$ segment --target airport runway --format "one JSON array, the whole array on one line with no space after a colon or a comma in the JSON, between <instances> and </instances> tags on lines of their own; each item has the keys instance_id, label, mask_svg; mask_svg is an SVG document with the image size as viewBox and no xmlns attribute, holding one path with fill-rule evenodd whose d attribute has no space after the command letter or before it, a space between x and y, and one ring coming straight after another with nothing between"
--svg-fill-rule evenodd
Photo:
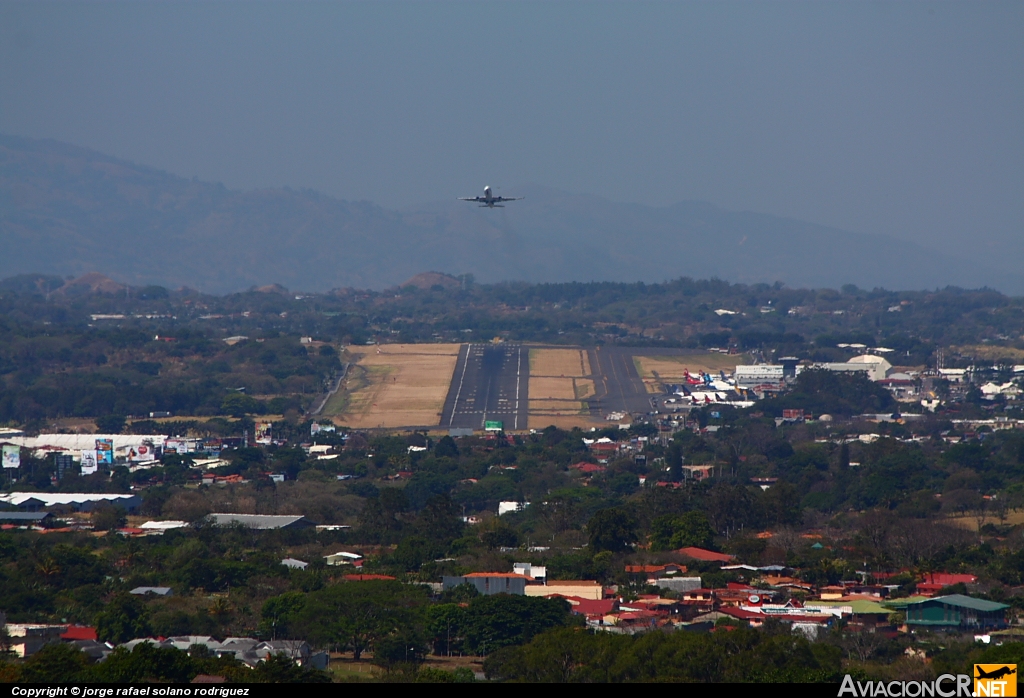
<instances>
[{"instance_id":1,"label":"airport runway","mask_svg":"<svg viewBox=\"0 0 1024 698\"><path fill-rule=\"evenodd\" d=\"M611 412L647 413L653 410L651 396L647 391L633 361L633 355L655 354L650 349L635 349L627 347L603 346L588 350L595 386L595 397L588 399L591 416L601 418ZM656 350L660 354L664 350Z\"/></svg>"},{"instance_id":2,"label":"airport runway","mask_svg":"<svg viewBox=\"0 0 1024 698\"><path fill-rule=\"evenodd\" d=\"M644 413L655 409L651 401L653 395L648 393L634 362L632 357L641 356L675 356L692 354L694 350L677 348L628 347L606 345L587 349L595 385L595 396L588 399L591 416L599 419L612 412Z\"/></svg>"},{"instance_id":3,"label":"airport runway","mask_svg":"<svg viewBox=\"0 0 1024 698\"><path fill-rule=\"evenodd\" d=\"M455 370L442 415L441 427L483 429L485 421L501 421L505 430L518 430L527 428L529 360L529 349L517 344L469 344L461 347Z\"/></svg>"}]
</instances>

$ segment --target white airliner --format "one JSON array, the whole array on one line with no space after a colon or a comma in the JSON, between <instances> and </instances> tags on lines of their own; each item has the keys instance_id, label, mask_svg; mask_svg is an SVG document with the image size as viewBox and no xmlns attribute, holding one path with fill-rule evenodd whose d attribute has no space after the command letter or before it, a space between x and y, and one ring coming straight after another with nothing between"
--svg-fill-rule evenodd
<instances>
[{"instance_id":1,"label":"white airliner","mask_svg":"<svg viewBox=\"0 0 1024 698\"><path fill-rule=\"evenodd\" d=\"M459 200L477 202L484 206L492 208L495 207L503 207L501 202L519 200L525 197L509 197L493 196L492 191L490 186L484 186L484 197L460 197Z\"/></svg>"}]
</instances>

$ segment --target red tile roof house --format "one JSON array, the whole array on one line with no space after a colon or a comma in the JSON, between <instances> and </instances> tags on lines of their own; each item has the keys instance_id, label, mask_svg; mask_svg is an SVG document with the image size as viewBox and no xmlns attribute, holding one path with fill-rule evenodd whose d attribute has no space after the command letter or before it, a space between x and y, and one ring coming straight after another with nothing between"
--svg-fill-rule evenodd
<instances>
[{"instance_id":1,"label":"red tile roof house","mask_svg":"<svg viewBox=\"0 0 1024 698\"><path fill-rule=\"evenodd\" d=\"M769 590L757 589L746 585L735 583L727 583L727 589L717 589L713 590L715 600L720 604L729 606L744 605L751 603L751 597L756 597L767 600L772 598L776 592Z\"/></svg>"},{"instance_id":2,"label":"red tile roof house","mask_svg":"<svg viewBox=\"0 0 1024 698\"><path fill-rule=\"evenodd\" d=\"M60 635L61 640L66 641L86 640L99 641L95 627L88 626L70 625L65 632Z\"/></svg>"},{"instance_id":3,"label":"red tile roof house","mask_svg":"<svg viewBox=\"0 0 1024 698\"><path fill-rule=\"evenodd\" d=\"M606 615L603 620L605 625L614 625L629 633L642 632L652 629L667 622L666 614L645 610L625 611Z\"/></svg>"},{"instance_id":4,"label":"red tile roof house","mask_svg":"<svg viewBox=\"0 0 1024 698\"><path fill-rule=\"evenodd\" d=\"M698 601L709 602L714 600L714 591L710 589L695 589L679 593L681 601Z\"/></svg>"},{"instance_id":5,"label":"red tile roof house","mask_svg":"<svg viewBox=\"0 0 1024 698\"><path fill-rule=\"evenodd\" d=\"M618 611L619 607L619 601L614 598L597 600L591 599L585 599L580 597L562 596L572 607L571 612L576 615L595 616L603 616Z\"/></svg>"},{"instance_id":6,"label":"red tile roof house","mask_svg":"<svg viewBox=\"0 0 1024 698\"><path fill-rule=\"evenodd\" d=\"M684 547L673 552L686 557L699 561L716 562L730 562L735 560L735 556L727 554L715 552L697 547Z\"/></svg>"},{"instance_id":7,"label":"red tile roof house","mask_svg":"<svg viewBox=\"0 0 1024 698\"><path fill-rule=\"evenodd\" d=\"M677 574L682 574L687 572L687 566L673 563L668 563L663 565L625 565L625 572L632 574L644 574L650 577L660 577Z\"/></svg>"},{"instance_id":8,"label":"red tile roof house","mask_svg":"<svg viewBox=\"0 0 1024 698\"><path fill-rule=\"evenodd\" d=\"M569 467L585 474L593 474L603 472L607 469L605 467L597 464L586 462L579 462Z\"/></svg>"},{"instance_id":9,"label":"red tile roof house","mask_svg":"<svg viewBox=\"0 0 1024 698\"><path fill-rule=\"evenodd\" d=\"M589 444L589 447L592 452L599 455L611 455L618 451L618 444L615 442L608 442L600 443Z\"/></svg>"},{"instance_id":10,"label":"red tile roof house","mask_svg":"<svg viewBox=\"0 0 1024 698\"><path fill-rule=\"evenodd\" d=\"M942 588L957 584L974 584L977 580L977 576L969 574L943 573L927 573L923 575L923 580L916 585L916 589L917 593L923 596L933 596L939 594Z\"/></svg>"}]
</instances>

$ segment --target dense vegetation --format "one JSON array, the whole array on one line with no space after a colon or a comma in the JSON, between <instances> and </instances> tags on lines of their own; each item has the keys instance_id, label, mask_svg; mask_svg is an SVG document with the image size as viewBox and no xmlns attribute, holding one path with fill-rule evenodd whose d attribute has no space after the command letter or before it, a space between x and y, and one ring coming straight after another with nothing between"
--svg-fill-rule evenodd
<instances>
[{"instance_id":1,"label":"dense vegetation","mask_svg":"<svg viewBox=\"0 0 1024 698\"><path fill-rule=\"evenodd\" d=\"M936 436L950 424L935 420L908 426L894 425L874 443L841 442L857 425L777 425L770 417L725 414L716 433L679 432L668 443L648 445L648 467L629 457L611 460L606 471L587 478L567 466L588 457L580 433L552 429L516 440L472 438L428 440L422 435L336 438L340 457L329 462L307 458L298 448L240 449L222 454L248 484L193 488L179 457L169 457L163 467L106 480L106 488L143 485L145 515L198 521L212 510L303 513L318 522L345 522L354 526L346 532L284 531L258 533L200 525L141 539L73 533L0 533L0 607L12 622L60 621L95 624L102 639L120 643L137 636L198 634L300 637L320 646L357 653L369 649L381 668L401 672L431 653L486 654L488 675L511 680L711 680L833 680L854 654L843 635L813 643L779 630L616 637L582 633L562 602L519 597L478 597L469 589L437 599L416 584L477 570L509 570L514 560L546 564L553 579L592 579L616 585L625 597L650 591L642 577L624 572L626 563L678 560L670 551L689 544L725 550L749 565L781 564L796 568L807 583L826 584L855 577L857 571L908 570L898 581L904 594L913 591L915 570L969 571L980 576L984 596L1024 609L1022 534L1010 515L1024 503L1024 437L1001 431L951 446ZM345 545L368 553L362 573L392 575L399 581L345 582L346 569L325 567L321 560ZM674 453L688 463L717 463L715 478L677 488L652 486L655 480L671 481ZM877 676L910 640L872 644L861 670ZM715 564L688 562L709 588L747 579L744 572L720 572ZM175 597L143 599L125 594L136 585L171 585ZM520 514L492 517L498 501L510 499L534 502ZM953 522L987 515L990 521L976 534ZM313 562L306 570L290 570L279 563L287 555ZM99 513L92 518L99 528L121 526L124 519ZM264 474L290 468L293 480L274 484ZM751 477L779 478L767 491L750 484ZM467 527L461 515L482 513L485 522ZM413 472L409 480L388 481L399 469ZM615 429L606 434L627 441L633 434ZM410 443L430 445L427 452L408 452ZM337 481L335 473L359 474L355 480ZM559 665L555 655L585 658Z\"/></svg>"}]
</instances>

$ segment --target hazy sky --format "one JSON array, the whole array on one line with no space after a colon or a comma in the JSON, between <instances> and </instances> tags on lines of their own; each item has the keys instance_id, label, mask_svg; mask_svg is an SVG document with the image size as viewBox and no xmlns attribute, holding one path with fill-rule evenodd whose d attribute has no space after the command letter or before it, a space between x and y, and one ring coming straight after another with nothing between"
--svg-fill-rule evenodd
<instances>
[{"instance_id":1,"label":"hazy sky","mask_svg":"<svg viewBox=\"0 0 1024 698\"><path fill-rule=\"evenodd\" d=\"M368 199L386 206L475 195L486 182L511 195L516 184L533 183L661 206L699 198L728 208L770 212L863 232L886 233L1007 267L1024 265L1024 3L787 3L574 3L248 3L18 3L0 2L0 132L63 140L172 172L244 188L271 186L309 187L346 199Z\"/></svg>"}]
</instances>

